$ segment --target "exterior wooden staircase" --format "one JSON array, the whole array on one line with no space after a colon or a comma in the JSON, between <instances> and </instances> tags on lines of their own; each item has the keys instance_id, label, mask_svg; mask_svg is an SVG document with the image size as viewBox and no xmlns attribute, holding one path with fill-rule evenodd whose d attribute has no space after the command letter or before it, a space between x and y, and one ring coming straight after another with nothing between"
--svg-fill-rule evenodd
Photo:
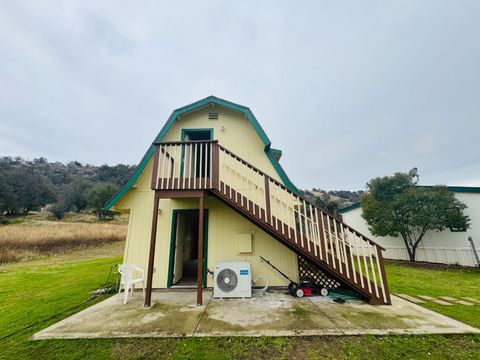
<instances>
[{"instance_id":1,"label":"exterior wooden staircase","mask_svg":"<svg viewBox=\"0 0 480 360\"><path fill-rule=\"evenodd\" d=\"M180 193L187 197L194 192L207 192L213 195L277 240L333 279L363 296L372 304L391 304L382 254L383 248L330 214L310 202L299 194L287 188L282 184L220 145L217 141L190 141L188 142L164 142L155 144L156 148L152 178L152 187L162 198L178 196Z\"/></svg>"}]
</instances>

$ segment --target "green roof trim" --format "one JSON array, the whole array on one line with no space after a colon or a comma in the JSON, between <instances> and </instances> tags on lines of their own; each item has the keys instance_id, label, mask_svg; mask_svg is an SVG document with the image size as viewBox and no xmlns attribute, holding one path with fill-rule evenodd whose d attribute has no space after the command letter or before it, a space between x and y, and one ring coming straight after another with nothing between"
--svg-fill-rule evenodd
<instances>
[{"instance_id":1,"label":"green roof trim","mask_svg":"<svg viewBox=\"0 0 480 360\"><path fill-rule=\"evenodd\" d=\"M278 149L274 149L272 148L270 149L274 156L277 161L279 161L282 155L282 151Z\"/></svg>"},{"instance_id":2,"label":"green roof trim","mask_svg":"<svg viewBox=\"0 0 480 360\"><path fill-rule=\"evenodd\" d=\"M447 190L452 192L465 193L480 193L480 187L476 187L458 186L447 186ZM428 188L434 187L432 186L422 186Z\"/></svg>"},{"instance_id":3,"label":"green roof trim","mask_svg":"<svg viewBox=\"0 0 480 360\"><path fill-rule=\"evenodd\" d=\"M151 145L139 164L134 173L128 181L104 206L104 210L108 210L122 197L126 194L126 193L134 184L146 166L148 162L155 152L155 146Z\"/></svg>"},{"instance_id":4,"label":"green roof trim","mask_svg":"<svg viewBox=\"0 0 480 360\"><path fill-rule=\"evenodd\" d=\"M220 98L214 96L210 96L186 106L174 110L163 127L155 138L153 142L161 142L164 138L179 116L208 105L213 104L224 107L231 110L243 113L254 128L264 144L264 149L267 156L270 161L287 188L293 192L299 194L298 190L289 179L284 170L274 156L275 151L280 151L275 149L270 148L271 142L265 132L252 112L249 108ZM104 210L108 210L128 192L135 183L155 151L155 147L151 145L132 176L124 186L104 205Z\"/></svg>"},{"instance_id":5,"label":"green roof trim","mask_svg":"<svg viewBox=\"0 0 480 360\"><path fill-rule=\"evenodd\" d=\"M210 104L218 105L244 114L252 125L260 137L266 148L270 146L271 142L266 134L249 108L223 99L213 96L208 97L186 106L177 109L173 111L166 123L162 128L160 132L155 139L155 142L161 142L179 115L182 115L189 112Z\"/></svg>"},{"instance_id":6,"label":"green roof trim","mask_svg":"<svg viewBox=\"0 0 480 360\"><path fill-rule=\"evenodd\" d=\"M455 186L446 186L447 190L451 192L464 193L480 193L480 187ZM338 213L343 213L359 208L362 204L359 202L338 210L340 212ZM431 186L421 186L419 187L428 188L433 188L434 186L429 185Z\"/></svg>"},{"instance_id":7,"label":"green roof trim","mask_svg":"<svg viewBox=\"0 0 480 360\"><path fill-rule=\"evenodd\" d=\"M338 210L339 213L349 212L348 211L356 209L361 207L361 203L359 202L351 205Z\"/></svg>"},{"instance_id":8,"label":"green roof trim","mask_svg":"<svg viewBox=\"0 0 480 360\"><path fill-rule=\"evenodd\" d=\"M285 185L289 190L298 195L300 195L300 192L287 176L284 170L280 164L276 159L271 149L269 149L265 151L270 161Z\"/></svg>"}]
</instances>

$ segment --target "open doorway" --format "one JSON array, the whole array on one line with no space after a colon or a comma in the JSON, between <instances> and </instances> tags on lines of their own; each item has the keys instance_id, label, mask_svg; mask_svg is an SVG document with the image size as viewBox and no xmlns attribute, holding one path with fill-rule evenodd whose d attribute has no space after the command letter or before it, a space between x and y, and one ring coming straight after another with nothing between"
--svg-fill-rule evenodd
<instances>
[{"instance_id":1,"label":"open doorway","mask_svg":"<svg viewBox=\"0 0 480 360\"><path fill-rule=\"evenodd\" d=\"M168 277L168 287L197 287L198 257L198 233L199 209L192 209L190 210L173 210L171 243L170 250L170 259ZM203 286L206 286L206 261L208 238L208 230L207 226L208 222L208 210L205 210L204 222L203 261Z\"/></svg>"},{"instance_id":2,"label":"open doorway","mask_svg":"<svg viewBox=\"0 0 480 360\"><path fill-rule=\"evenodd\" d=\"M185 152L185 145L182 146L182 157L181 174L186 173L188 177L202 178L207 177L210 172L210 158L211 160L210 147L205 143L201 143L190 147ZM182 141L206 141L213 140L213 129L209 128L205 128L203 129L182 129Z\"/></svg>"},{"instance_id":3,"label":"open doorway","mask_svg":"<svg viewBox=\"0 0 480 360\"><path fill-rule=\"evenodd\" d=\"M213 129L211 128L204 128L202 129L182 129L182 141L202 141L213 140Z\"/></svg>"}]
</instances>

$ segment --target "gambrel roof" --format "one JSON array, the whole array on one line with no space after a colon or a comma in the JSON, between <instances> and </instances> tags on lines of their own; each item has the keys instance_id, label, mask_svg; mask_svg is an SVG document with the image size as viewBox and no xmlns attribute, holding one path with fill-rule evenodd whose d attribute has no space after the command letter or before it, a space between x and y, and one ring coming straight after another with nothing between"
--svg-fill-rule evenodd
<instances>
[{"instance_id":1,"label":"gambrel roof","mask_svg":"<svg viewBox=\"0 0 480 360\"><path fill-rule=\"evenodd\" d=\"M264 144L264 150L268 158L279 176L287 188L293 192L299 194L298 189L294 186L277 160L279 150L271 149L271 142L263 129L252 112L248 107L241 105L214 96L210 96L201 100L177 109L172 112L167 121L153 141L153 143L162 141L179 116L211 104L217 105L237 112L243 113L253 127ZM109 209L125 195L133 186L155 152L155 146L152 144L146 152L131 178L120 190L120 191L111 198L104 207L105 211Z\"/></svg>"}]
</instances>

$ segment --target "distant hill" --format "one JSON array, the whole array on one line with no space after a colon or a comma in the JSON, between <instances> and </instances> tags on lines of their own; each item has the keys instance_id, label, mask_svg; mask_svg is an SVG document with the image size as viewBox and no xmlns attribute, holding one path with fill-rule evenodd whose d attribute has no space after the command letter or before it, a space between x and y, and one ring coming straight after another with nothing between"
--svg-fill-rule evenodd
<instances>
[{"instance_id":1,"label":"distant hill","mask_svg":"<svg viewBox=\"0 0 480 360\"><path fill-rule=\"evenodd\" d=\"M7 175L12 172L24 170L44 176L50 180L53 185L59 186L67 184L75 180L81 179L93 182L109 182L119 186L123 185L133 173L136 166L120 164L112 166L106 165L97 166L88 164L83 164L77 161L72 161L68 163L54 162L50 162L45 158L41 157L33 160L28 160L21 157L0 157L0 173Z\"/></svg>"},{"instance_id":2,"label":"distant hill","mask_svg":"<svg viewBox=\"0 0 480 360\"><path fill-rule=\"evenodd\" d=\"M87 207L86 193L96 185L101 185L111 193L127 182L135 170L135 166L120 164L112 166L106 165L96 166L73 161L68 163L50 162L44 157L29 160L19 157L0 157L0 216L4 214L11 215L37 210L48 204L53 204L61 202L65 210L81 210Z\"/></svg>"},{"instance_id":3,"label":"distant hill","mask_svg":"<svg viewBox=\"0 0 480 360\"><path fill-rule=\"evenodd\" d=\"M317 205L330 211L333 212L351 205L360 201L361 195L365 192L362 190L355 191L339 190L332 190L328 191L320 189L314 188L310 190L302 190L302 193L311 201Z\"/></svg>"}]
</instances>

